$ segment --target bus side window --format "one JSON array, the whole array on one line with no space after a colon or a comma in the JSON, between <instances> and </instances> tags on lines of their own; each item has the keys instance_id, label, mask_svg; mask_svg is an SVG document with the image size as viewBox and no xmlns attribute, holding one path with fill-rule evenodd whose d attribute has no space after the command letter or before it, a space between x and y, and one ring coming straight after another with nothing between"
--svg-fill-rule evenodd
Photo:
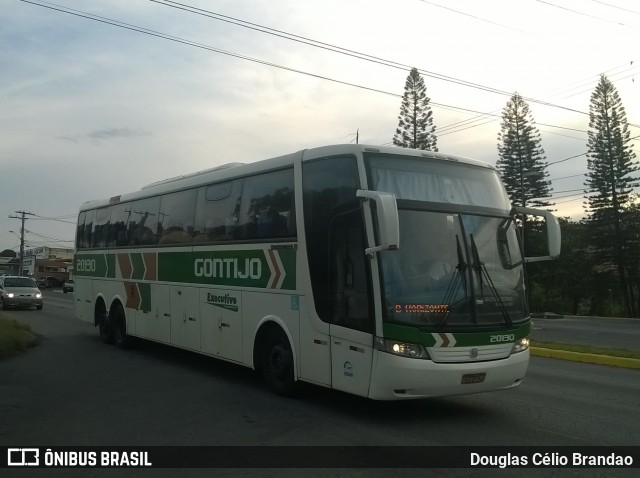
<instances>
[{"instance_id":1,"label":"bus side window","mask_svg":"<svg viewBox=\"0 0 640 478\"><path fill-rule=\"evenodd\" d=\"M295 215L293 197L293 169L286 169L248 177L244 180L237 235L236 239L246 239L271 240L281 238L292 238L296 236Z\"/></svg>"},{"instance_id":2,"label":"bus side window","mask_svg":"<svg viewBox=\"0 0 640 478\"><path fill-rule=\"evenodd\" d=\"M77 224L76 237L76 249L83 249L82 241L84 234L85 222L86 212L82 211L79 215Z\"/></svg>"},{"instance_id":3,"label":"bus side window","mask_svg":"<svg viewBox=\"0 0 640 478\"><path fill-rule=\"evenodd\" d=\"M108 234L110 223L110 209L108 206L96 210L93 226L92 241L92 247L105 248L108 240Z\"/></svg>"},{"instance_id":4,"label":"bus side window","mask_svg":"<svg viewBox=\"0 0 640 478\"><path fill-rule=\"evenodd\" d=\"M111 206L111 215L109 233L108 247L117 247L129 245L129 237L128 228L131 215L131 203L120 203L115 205Z\"/></svg>"},{"instance_id":5,"label":"bus side window","mask_svg":"<svg viewBox=\"0 0 640 478\"><path fill-rule=\"evenodd\" d=\"M95 214L94 210L86 211L84 233L82 239L82 249L90 248L93 246L92 241L93 226L94 214Z\"/></svg>"},{"instance_id":6,"label":"bus side window","mask_svg":"<svg viewBox=\"0 0 640 478\"><path fill-rule=\"evenodd\" d=\"M200 243L226 241L234 240L236 236L236 228L238 221L238 214L240 202L240 196L242 189L242 180L236 180L214 184L199 189L196 210L196 214L194 226L194 241Z\"/></svg>"},{"instance_id":7,"label":"bus side window","mask_svg":"<svg viewBox=\"0 0 640 478\"><path fill-rule=\"evenodd\" d=\"M188 243L192 242L193 236L193 229L195 210L195 206L197 190L192 189L164 195L161 200L158 216L158 243L163 244Z\"/></svg>"},{"instance_id":8,"label":"bus side window","mask_svg":"<svg viewBox=\"0 0 640 478\"><path fill-rule=\"evenodd\" d=\"M160 197L154 197L139 200L133 203L130 225L130 236L129 241L131 245L155 245L157 242L157 236L158 216L160 201Z\"/></svg>"}]
</instances>

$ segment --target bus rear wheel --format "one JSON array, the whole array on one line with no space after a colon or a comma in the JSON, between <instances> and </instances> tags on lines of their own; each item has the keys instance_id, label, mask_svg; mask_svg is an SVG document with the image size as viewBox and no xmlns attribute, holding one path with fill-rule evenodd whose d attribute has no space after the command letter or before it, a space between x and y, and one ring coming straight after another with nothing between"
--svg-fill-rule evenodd
<instances>
[{"instance_id":1,"label":"bus rear wheel","mask_svg":"<svg viewBox=\"0 0 640 478\"><path fill-rule=\"evenodd\" d=\"M99 335L102 343L109 344L113 344L114 340L113 335L112 324L111 320L106 313L106 309L103 307L99 308L97 312L97 323L99 330Z\"/></svg>"},{"instance_id":2,"label":"bus rear wheel","mask_svg":"<svg viewBox=\"0 0 640 478\"><path fill-rule=\"evenodd\" d=\"M273 329L267 335L263 344L262 351L262 359L261 368L262 376L269 390L279 395L290 396L295 393L294 364L292 350L288 338L281 329Z\"/></svg>"},{"instance_id":3,"label":"bus rear wheel","mask_svg":"<svg viewBox=\"0 0 640 478\"><path fill-rule=\"evenodd\" d=\"M131 337L127 334L126 329L126 318L124 310L122 305L118 304L113 312L112 318L113 332L113 336L114 342L117 347L121 349L126 349L130 347L131 343Z\"/></svg>"}]
</instances>

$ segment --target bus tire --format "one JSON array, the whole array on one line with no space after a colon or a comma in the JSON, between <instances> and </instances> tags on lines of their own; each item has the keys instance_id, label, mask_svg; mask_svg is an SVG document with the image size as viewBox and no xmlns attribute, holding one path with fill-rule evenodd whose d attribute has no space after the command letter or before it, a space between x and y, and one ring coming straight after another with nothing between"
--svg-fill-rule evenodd
<instances>
[{"instance_id":1,"label":"bus tire","mask_svg":"<svg viewBox=\"0 0 640 478\"><path fill-rule=\"evenodd\" d=\"M288 339L284 332L277 326L266 333L262 347L261 361L260 368L263 378L268 389L277 395L290 396L295 393L294 365L292 349Z\"/></svg>"},{"instance_id":2,"label":"bus tire","mask_svg":"<svg viewBox=\"0 0 640 478\"><path fill-rule=\"evenodd\" d=\"M113 332L110 317L106 314L106 309L102 303L102 306L97 308L96 315L96 320L99 330L99 335L102 343L109 344L113 344L114 342Z\"/></svg>"},{"instance_id":3,"label":"bus tire","mask_svg":"<svg viewBox=\"0 0 640 478\"><path fill-rule=\"evenodd\" d=\"M113 312L111 321L113 330L113 339L116 346L121 349L126 349L130 347L131 343L131 338L126 331L126 318L124 310L121 304L117 304Z\"/></svg>"}]
</instances>

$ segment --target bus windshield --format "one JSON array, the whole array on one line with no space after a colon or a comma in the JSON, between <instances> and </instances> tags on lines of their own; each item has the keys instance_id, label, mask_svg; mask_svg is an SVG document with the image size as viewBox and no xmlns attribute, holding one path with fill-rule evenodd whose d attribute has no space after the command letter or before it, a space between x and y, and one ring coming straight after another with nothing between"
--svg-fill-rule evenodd
<instances>
[{"instance_id":1,"label":"bus windshield","mask_svg":"<svg viewBox=\"0 0 640 478\"><path fill-rule=\"evenodd\" d=\"M528 320L525 292L523 262L514 223L509 214L509 200L496 173L492 169L452 162L372 158L369 162L371 180L375 189L394 193L398 199L400 234L400 249L381 252L381 276L384 294L384 321L427 328L470 328L503 325L508 326Z\"/></svg>"},{"instance_id":2,"label":"bus windshield","mask_svg":"<svg viewBox=\"0 0 640 478\"><path fill-rule=\"evenodd\" d=\"M522 260L513 222L510 218L399 209L401 247L395 251L384 251L381 255L381 268L385 297L385 320L422 327L439 326L458 327L508 325L526 320L527 316Z\"/></svg>"}]
</instances>

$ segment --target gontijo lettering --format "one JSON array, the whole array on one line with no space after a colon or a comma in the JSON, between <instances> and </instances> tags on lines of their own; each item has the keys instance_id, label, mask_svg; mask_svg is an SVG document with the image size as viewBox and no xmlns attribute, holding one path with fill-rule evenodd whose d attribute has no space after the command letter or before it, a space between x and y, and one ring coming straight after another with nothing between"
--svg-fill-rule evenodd
<instances>
[{"instance_id":1,"label":"gontijo lettering","mask_svg":"<svg viewBox=\"0 0 640 478\"><path fill-rule=\"evenodd\" d=\"M207 258L199 258L194 261L194 273L196 277L219 278L246 279L252 279L257 280L261 278L262 274L262 262L257 258L245 258L243 264L236 258L217 258L213 259Z\"/></svg>"}]
</instances>

